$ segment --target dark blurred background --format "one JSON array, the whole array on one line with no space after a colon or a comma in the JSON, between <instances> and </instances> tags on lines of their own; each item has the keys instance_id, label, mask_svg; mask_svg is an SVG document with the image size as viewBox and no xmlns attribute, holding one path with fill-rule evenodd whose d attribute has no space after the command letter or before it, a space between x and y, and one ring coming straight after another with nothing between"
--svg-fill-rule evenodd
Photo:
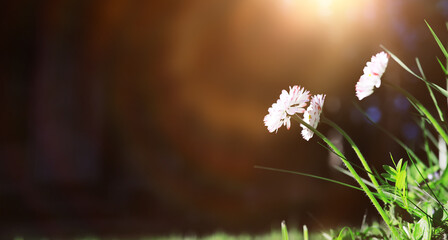
<instances>
[{"instance_id":1,"label":"dark blurred background","mask_svg":"<svg viewBox=\"0 0 448 240\"><path fill-rule=\"evenodd\" d=\"M289 131L282 127L277 134L270 134L263 124L263 117L282 90L294 85L302 85L313 93L327 93L324 114L342 126L355 140L375 168L390 162L389 153L398 159L406 156L395 144L366 121L353 105L356 100L354 88L365 64L384 45L415 70L415 57L419 57L429 79L444 87L445 81L436 59L443 57L424 22L428 21L443 41L447 43L448 0L264 0L118 1L28 1L19 0L3 2L1 10L0 51L0 235L73 236L89 234L114 236L184 234L206 234L218 231L233 233L261 233L279 229L281 220L286 220L290 228L298 228L304 223L315 232L342 225L359 226L365 213L369 222L377 216L363 193L334 184L301 176L256 169L256 165L304 172L355 184L332 167L341 163L323 148L315 137L308 143L301 138L299 125L294 123ZM411 146L419 150L420 132L412 118L412 110L404 98L386 87L382 87L359 104L379 123ZM391 61L383 78L406 88L423 101L429 103L425 86ZM336 133L324 125L318 127L341 147L349 158L356 162L355 155ZM440 98L442 109L446 112L446 99Z\"/></svg>"}]
</instances>

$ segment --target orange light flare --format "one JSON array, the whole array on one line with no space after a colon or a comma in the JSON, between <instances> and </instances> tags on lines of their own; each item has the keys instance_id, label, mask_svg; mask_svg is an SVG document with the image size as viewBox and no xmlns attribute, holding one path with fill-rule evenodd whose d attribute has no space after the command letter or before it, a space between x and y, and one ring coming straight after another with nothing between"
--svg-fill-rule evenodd
<instances>
[{"instance_id":1,"label":"orange light flare","mask_svg":"<svg viewBox=\"0 0 448 240\"><path fill-rule=\"evenodd\" d=\"M237 139L248 143L261 145L270 139L262 120L268 108L276 99L281 91L293 85L302 85L314 93L328 93L333 91L350 89L351 93L359 76L347 77L347 73L355 72L362 73L362 63L359 67L353 64L357 52L365 48L365 42L369 41L378 46L381 42L373 41L371 37L377 37L375 29L366 25L374 22L377 6L372 0L249 0L226 3L227 8L217 7L218 1L199 0L183 10L175 20L169 33L169 54L166 58L166 74L171 81L172 98L167 101L159 101L168 104L162 108L170 111L155 114L163 117L162 121L175 140L181 139L180 145L198 134L186 131L193 128L185 126L186 122L177 120L187 118L198 125L206 133L220 139ZM203 159L206 164L211 164L204 152L198 151L193 159ZM229 159L243 158L236 146ZM185 140L178 137L181 131L185 131ZM166 116L176 115L169 118L171 122L167 124ZM300 126L295 126L292 131L300 131ZM209 146L213 141L205 141ZM216 147L222 144L217 140ZM179 109L174 112L169 109Z\"/></svg>"},{"instance_id":2,"label":"orange light flare","mask_svg":"<svg viewBox=\"0 0 448 240\"><path fill-rule=\"evenodd\" d=\"M323 93L329 90L353 88L358 76L346 77L346 72L351 72L350 66L353 66L353 57L361 50L366 48L365 42L372 42L377 46L382 42L371 39L378 37L377 30L368 24L377 23L378 3L371 0L250 0L227 3L225 12L216 6L219 1L200 0L187 8L173 22L170 38L170 53L167 59L168 74L174 83L176 94L185 109L191 108L188 112L195 112L197 117L204 118L203 122L213 128L226 126L227 132L245 133L260 141L267 138L262 121L270 102L261 104L266 97L265 90L273 102L282 89L292 85L303 85L315 93ZM203 100L204 93L211 93L212 97ZM361 74L362 66L353 69ZM235 119L236 113L242 113L239 118Z\"/></svg>"},{"instance_id":3,"label":"orange light flare","mask_svg":"<svg viewBox=\"0 0 448 240\"><path fill-rule=\"evenodd\" d=\"M321 85L324 81L328 81L327 88L343 87L340 81L333 81L338 77L350 80L342 75L342 71L351 71L347 66L353 66L353 57L361 51L372 47L376 47L384 41L382 37L388 29L381 24L384 20L380 17L381 1L377 2L370 0L271 0L264 1L248 0L238 2L230 13L228 24L229 56L239 66L243 69L259 75L258 83L271 85L273 78L280 85L279 80L283 85L292 84L290 79L300 79L304 85L304 80ZM327 90L320 87L320 91ZM325 65L325 71L321 70Z\"/></svg>"},{"instance_id":4,"label":"orange light flare","mask_svg":"<svg viewBox=\"0 0 448 240\"><path fill-rule=\"evenodd\" d=\"M362 24L371 24L375 18L378 6L377 2L370 0L282 0L277 3L283 11L285 22L285 24L289 24L292 28L299 23L305 23L312 28L316 28L318 24L322 24L327 27L329 27L324 30L332 32L343 32L352 29L353 25Z\"/></svg>"}]
</instances>

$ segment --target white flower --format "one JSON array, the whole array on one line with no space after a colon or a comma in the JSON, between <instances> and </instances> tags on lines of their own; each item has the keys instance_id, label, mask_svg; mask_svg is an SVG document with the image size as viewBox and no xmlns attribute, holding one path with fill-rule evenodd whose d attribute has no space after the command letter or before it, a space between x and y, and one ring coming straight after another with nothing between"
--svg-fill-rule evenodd
<instances>
[{"instance_id":1,"label":"white flower","mask_svg":"<svg viewBox=\"0 0 448 240\"><path fill-rule=\"evenodd\" d=\"M314 128L317 128L318 124L320 120L320 114L321 114L325 98L326 95L319 94L312 97L310 104L306 111L304 113L304 118L303 120ZM301 124L302 129L303 127L302 134L303 138L307 141L313 137L314 132L309 129L304 125Z\"/></svg>"},{"instance_id":2,"label":"white flower","mask_svg":"<svg viewBox=\"0 0 448 240\"><path fill-rule=\"evenodd\" d=\"M268 128L269 132L273 132L278 130L283 124L289 129L291 124L290 119L291 116L297 113L302 113L306 110L304 108L309 100L309 91L305 91L305 89L298 86L290 87L289 93L285 90L283 90L277 102L272 105L268 110L268 114L264 118L264 125Z\"/></svg>"},{"instance_id":3,"label":"white flower","mask_svg":"<svg viewBox=\"0 0 448 240\"><path fill-rule=\"evenodd\" d=\"M366 64L370 69L372 73L372 74L376 75L380 78L381 78L385 71L388 63L389 57L389 55L383 51L373 56L372 55L371 61Z\"/></svg>"},{"instance_id":4,"label":"white flower","mask_svg":"<svg viewBox=\"0 0 448 240\"><path fill-rule=\"evenodd\" d=\"M358 99L361 100L366 97L373 93L374 87L378 88L381 84L381 78L385 71L388 63L389 58L388 54L384 52L380 52L374 56L372 56L371 61L366 63L366 65L363 70L363 74L357 83L355 88Z\"/></svg>"},{"instance_id":5,"label":"white flower","mask_svg":"<svg viewBox=\"0 0 448 240\"><path fill-rule=\"evenodd\" d=\"M379 86L381 82L380 78L376 76L369 74L365 74L360 77L360 78L356 85L355 90L356 88L356 95L358 98L360 100L372 94L374 89L374 86Z\"/></svg>"}]
</instances>

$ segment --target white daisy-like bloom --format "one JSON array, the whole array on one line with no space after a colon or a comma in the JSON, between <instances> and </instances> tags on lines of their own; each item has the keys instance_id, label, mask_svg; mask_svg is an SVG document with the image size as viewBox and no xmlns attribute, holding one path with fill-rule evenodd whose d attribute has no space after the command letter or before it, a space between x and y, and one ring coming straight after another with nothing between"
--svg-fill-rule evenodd
<instances>
[{"instance_id":1,"label":"white daisy-like bloom","mask_svg":"<svg viewBox=\"0 0 448 240\"><path fill-rule=\"evenodd\" d=\"M371 61L366 64L370 69L374 75L376 75L381 78L385 71L388 63L389 57L389 55L383 51L373 56L372 55Z\"/></svg>"},{"instance_id":2,"label":"white daisy-like bloom","mask_svg":"<svg viewBox=\"0 0 448 240\"><path fill-rule=\"evenodd\" d=\"M357 83L355 88L356 92L356 96L357 96L359 100L361 100L366 97L370 95L374 92L374 87L377 86L378 88L381 83L381 79L376 76L369 74L365 74L363 75L362 75Z\"/></svg>"},{"instance_id":3,"label":"white daisy-like bloom","mask_svg":"<svg viewBox=\"0 0 448 240\"><path fill-rule=\"evenodd\" d=\"M268 110L268 114L264 118L264 123L270 133L275 132L284 124L289 130L291 125L290 118L291 116L297 113L304 113L306 105L309 100L309 91L306 91L305 89L298 86L292 86L289 91L283 90L277 102L272 105Z\"/></svg>"},{"instance_id":4,"label":"white daisy-like bloom","mask_svg":"<svg viewBox=\"0 0 448 240\"><path fill-rule=\"evenodd\" d=\"M310 104L306 111L304 112L304 116L303 120L314 128L317 128L318 124L320 120L320 116L322 112L324 102L325 98L326 95L319 94L312 97ZM313 137L314 133L314 132L309 129L304 125L300 124L303 129L301 133L303 138L308 141Z\"/></svg>"},{"instance_id":5,"label":"white daisy-like bloom","mask_svg":"<svg viewBox=\"0 0 448 240\"><path fill-rule=\"evenodd\" d=\"M381 78L385 71L389 60L389 55L383 51L371 57L371 61L367 62L363 70L363 74L357 83L355 88L358 99L361 100L366 97L373 93L374 87L379 88L381 84Z\"/></svg>"}]
</instances>

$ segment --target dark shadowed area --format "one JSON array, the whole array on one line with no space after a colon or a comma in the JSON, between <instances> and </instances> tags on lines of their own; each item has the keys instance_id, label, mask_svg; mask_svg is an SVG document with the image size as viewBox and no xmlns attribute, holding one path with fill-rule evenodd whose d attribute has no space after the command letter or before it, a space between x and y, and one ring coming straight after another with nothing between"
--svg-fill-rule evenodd
<instances>
[{"instance_id":1,"label":"dark shadowed area","mask_svg":"<svg viewBox=\"0 0 448 240\"><path fill-rule=\"evenodd\" d=\"M425 18L443 41L447 43L448 0L393 0L200 0L182 1L166 0L144 1L26 1L20 0L6 2L1 9L0 48L0 236L77 236L89 234L115 236L186 234L204 234L220 231L232 233L261 233L280 228L281 220L286 220L290 228L300 228L304 223L314 232L342 225L360 226L364 213L370 222L377 216L364 194L339 185L301 176L258 169L253 166L264 166L303 172L355 184L352 180L335 170L332 165L340 165L340 161L320 145L316 136L308 142L301 138L299 125L294 122L290 130L282 128L275 134L269 133L263 123L267 110L285 88L299 84L314 93L327 93L324 114L344 128L358 144L370 163L380 171L382 164L390 162L389 152L397 159L407 156L396 144L366 121L352 103L356 102L384 127L418 150L421 135L412 118L413 112L406 99L384 85L360 103L355 96L355 86L365 64L383 45L416 70L415 57L420 59L428 79L444 87L446 83L436 57L443 57L425 23ZM424 84L391 61L382 79L404 86L424 102L431 103ZM342 138L323 123L319 129L344 149L349 158L356 162L356 157ZM445 99L438 99L446 112Z\"/></svg>"}]
</instances>

